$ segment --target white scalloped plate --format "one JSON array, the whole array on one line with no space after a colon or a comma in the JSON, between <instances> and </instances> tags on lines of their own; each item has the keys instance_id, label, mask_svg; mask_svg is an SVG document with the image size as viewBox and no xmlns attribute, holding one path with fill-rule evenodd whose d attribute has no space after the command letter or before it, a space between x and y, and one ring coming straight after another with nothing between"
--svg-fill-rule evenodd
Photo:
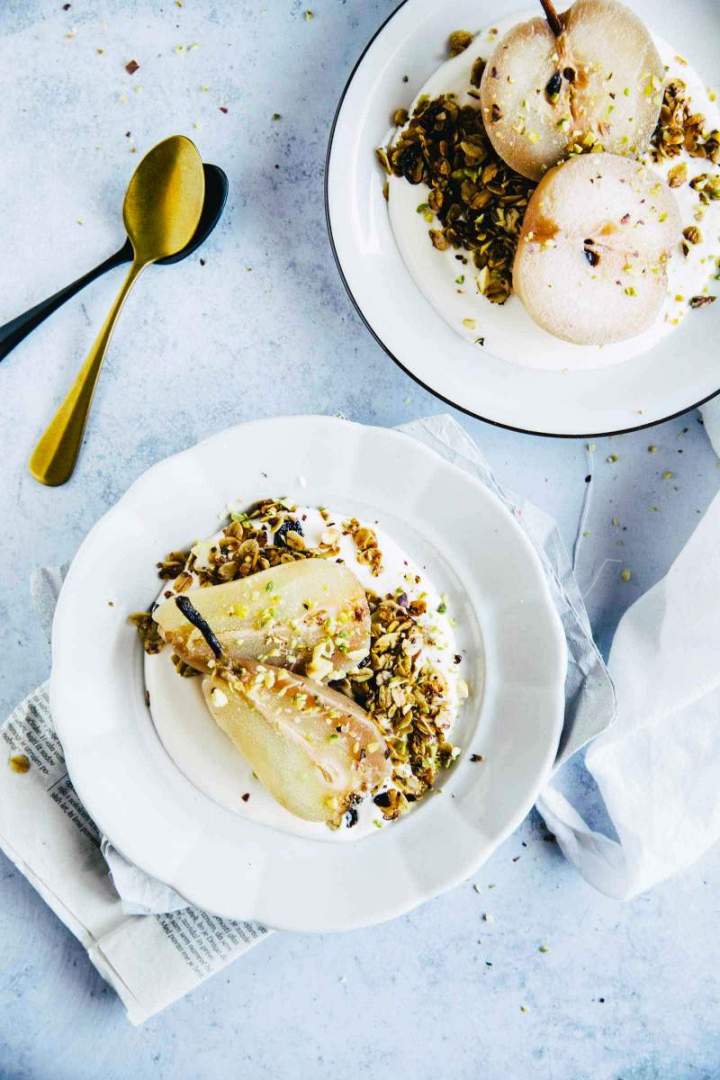
<instances>
[{"instance_id":1,"label":"white scalloped plate","mask_svg":"<svg viewBox=\"0 0 720 1080\"><path fill-rule=\"evenodd\" d=\"M144 474L90 532L73 562L58 603L53 630L52 710L74 786L99 827L129 860L175 888L193 904L232 919L256 919L274 927L310 931L342 930L379 922L406 911L469 877L526 815L551 769L562 726L566 656L565 640L537 556L512 515L483 485L404 434L325 417L288 417L239 425L157 465ZM336 845L286 834L223 808L192 786L161 745L144 700L143 653L126 615L147 606L157 593L156 561L166 552L212 532L229 501L248 503L270 494L282 494L308 505L322 504L380 522L429 573L458 613L472 691L456 733L463 748L482 751L486 762L474 765L466 752L445 776L442 793L428 798L403 820L355 843Z\"/></svg>"},{"instance_id":2,"label":"white scalloped plate","mask_svg":"<svg viewBox=\"0 0 720 1080\"><path fill-rule=\"evenodd\" d=\"M527 0L403 0L367 45L350 76L338 106L329 142L326 172L326 212L332 248L347 291L368 328L392 359L422 386L455 407L486 421L524 432L570 437L615 433L651 426L700 404L719 393L720 375L716 342L720 325L720 302L696 313L648 352L611 367L566 372L533 369L492 356L490 347L481 350L458 335L425 299L406 268L392 232L374 149L387 141L391 113L400 106L409 106L425 82L444 60L448 33L460 28L476 32L515 13L528 14L532 9ZM654 0L625 0L633 10L689 60L708 84L718 83L718 37L720 33L720 4L715 0L680 0L662 5Z\"/></svg>"}]
</instances>

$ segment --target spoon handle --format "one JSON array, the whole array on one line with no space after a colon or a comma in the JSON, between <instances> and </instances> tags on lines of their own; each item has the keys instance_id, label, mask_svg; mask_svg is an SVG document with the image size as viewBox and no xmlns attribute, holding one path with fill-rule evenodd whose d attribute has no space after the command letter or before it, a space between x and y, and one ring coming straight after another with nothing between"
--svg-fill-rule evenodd
<instances>
[{"instance_id":1,"label":"spoon handle","mask_svg":"<svg viewBox=\"0 0 720 1080\"><path fill-rule=\"evenodd\" d=\"M122 248L102 263L75 281L0 327L0 362L4 359L24 338L41 324L47 317L88 284L109 270L132 259L132 246L127 242Z\"/></svg>"},{"instance_id":2,"label":"spoon handle","mask_svg":"<svg viewBox=\"0 0 720 1080\"><path fill-rule=\"evenodd\" d=\"M58 486L66 482L73 473L79 452L87 418L106 351L115 324L127 296L136 279L147 263L134 261L99 333L71 388L37 445L30 459L29 469L35 479L49 486Z\"/></svg>"}]
</instances>

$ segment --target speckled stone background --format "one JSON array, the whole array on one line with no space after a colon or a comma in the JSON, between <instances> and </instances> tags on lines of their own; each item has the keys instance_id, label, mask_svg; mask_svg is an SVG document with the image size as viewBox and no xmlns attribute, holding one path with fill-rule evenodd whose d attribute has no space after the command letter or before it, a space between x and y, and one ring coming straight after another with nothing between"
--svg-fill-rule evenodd
<instances>
[{"instance_id":1,"label":"speckled stone background","mask_svg":"<svg viewBox=\"0 0 720 1080\"><path fill-rule=\"evenodd\" d=\"M395 0L310 0L315 18L304 19L305 0L72 1L4 0L0 6L0 251L0 324L90 267L121 244L121 194L140 153L169 132L185 132L230 175L232 190L225 219L203 251L178 267L149 269L129 301L101 381L80 466L71 484L58 490L41 489L26 473L26 457L80 362L119 284L121 270L96 283L24 343L0 367L0 519L3 529L0 605L0 704L4 714L48 673L48 649L28 607L31 569L69 560L91 525L149 464L241 419L285 413L341 412L352 419L390 425L438 410L439 405L391 364L360 324L338 279L325 234L322 182L326 142L334 107L353 63ZM8 861L0 859L0 1076L5 1080L256 1078L516 1078L666 1080L720 1076L718 953L718 852L681 877L626 906L606 899L582 883L532 816L474 880L393 924L334 938L279 934L164 1014L135 1031L75 941ZM607 648L621 612L664 572L720 484L720 469L694 413L651 432L599 441L591 454L580 443L533 439L462 419L505 481L554 514L572 544L589 473L593 503L578 565L598 639ZM124 69L131 58L141 65L132 77Z\"/></svg>"}]
</instances>

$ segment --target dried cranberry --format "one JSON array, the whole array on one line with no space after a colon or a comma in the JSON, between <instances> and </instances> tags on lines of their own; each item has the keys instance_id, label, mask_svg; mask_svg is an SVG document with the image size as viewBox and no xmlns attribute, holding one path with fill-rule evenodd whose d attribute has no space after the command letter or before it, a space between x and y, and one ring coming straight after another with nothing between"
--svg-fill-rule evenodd
<instances>
[{"instance_id":1,"label":"dried cranberry","mask_svg":"<svg viewBox=\"0 0 720 1080\"><path fill-rule=\"evenodd\" d=\"M303 537L304 535L300 522L294 519L290 519L282 523L274 535L274 543L279 546L287 546L286 537L288 532L292 531Z\"/></svg>"}]
</instances>

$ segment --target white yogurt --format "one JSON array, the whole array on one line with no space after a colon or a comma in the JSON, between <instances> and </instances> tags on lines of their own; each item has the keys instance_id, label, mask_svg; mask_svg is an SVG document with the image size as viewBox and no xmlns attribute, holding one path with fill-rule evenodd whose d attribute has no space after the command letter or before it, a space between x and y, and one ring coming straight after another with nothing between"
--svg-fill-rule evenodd
<instances>
[{"instance_id":1,"label":"white yogurt","mask_svg":"<svg viewBox=\"0 0 720 1080\"><path fill-rule=\"evenodd\" d=\"M330 829L322 823L305 822L279 805L252 773L250 765L212 719L202 697L199 678L180 678L171 661L171 650L167 648L157 655L145 655L145 679L153 722L167 752L184 775L203 793L223 806L255 822L299 836L339 843L355 841L390 824L368 797L357 808L359 821L351 828ZM383 596L401 587L410 601L424 596L429 614L417 619L424 632L423 656L439 670L449 685L446 723L450 733L461 705L463 685L461 666L454 662L457 646L450 613L436 610L445 607L441 595L424 573L375 522L365 522L375 531L383 558L383 572L374 578L369 567L357 561L355 544L350 536L339 537L340 556L366 589ZM294 515L301 520L306 541L309 547L318 546L321 534L330 527L315 508L298 508ZM331 515L330 519L340 530L344 515ZM171 582L165 585L157 601L173 591Z\"/></svg>"},{"instance_id":2,"label":"white yogurt","mask_svg":"<svg viewBox=\"0 0 720 1080\"><path fill-rule=\"evenodd\" d=\"M412 185L403 178L389 177L389 212L392 229L405 264L420 290L450 326L478 348L478 358L481 362L483 349L502 359L531 368L558 370L585 370L618 364L649 350L683 321L691 298L704 292L716 271L716 259L720 252L720 202L710 202L699 225L704 239L684 258L679 242L668 267L669 287L666 301L655 323L640 335L606 346L578 346L554 337L534 322L515 294L503 306L491 304L475 287L475 271L470 253L452 249L442 252L434 248L428 237L429 226L416 208L427 201L430 189L424 184ZM463 53L441 65L422 88L418 96L436 97L453 92L459 104L479 107L478 100L468 95L472 65L479 58L488 59L500 37L525 16L510 18L492 26L496 32L481 31ZM677 77L686 82L695 110L704 114L711 128L720 127L720 112L697 74L689 64L683 64L675 49L657 37L653 38L667 70L667 80ZM658 165L645 158L647 163L663 180L670 168L683 160L688 166L688 181L702 172L720 172L711 162L684 154ZM673 191L678 201L683 227L695 224L694 215L701 203L688 183ZM468 254L467 266L455 258L457 254ZM465 280L461 285L455 280L464 274Z\"/></svg>"}]
</instances>

